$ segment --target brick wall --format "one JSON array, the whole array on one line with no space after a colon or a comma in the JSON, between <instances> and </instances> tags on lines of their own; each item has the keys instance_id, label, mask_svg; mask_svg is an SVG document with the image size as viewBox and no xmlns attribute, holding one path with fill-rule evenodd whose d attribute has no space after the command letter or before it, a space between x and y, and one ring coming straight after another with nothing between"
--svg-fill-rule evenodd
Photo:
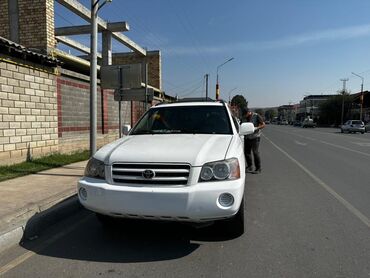
<instances>
[{"instance_id":1,"label":"brick wall","mask_svg":"<svg viewBox=\"0 0 370 278\"><path fill-rule=\"evenodd\" d=\"M90 112L90 94L88 77L80 78L81 74L77 75L80 77L74 77L72 72L69 72L69 75L62 75L57 78L58 114L58 126L59 148L60 152L70 152L89 148ZM114 96L112 91L108 90L101 91L98 86L97 97L97 120L98 130L97 141L98 147L112 141L118 137L118 102L114 101ZM122 118L123 124L130 124L131 111L129 102L122 102Z\"/></svg>"},{"instance_id":2,"label":"brick wall","mask_svg":"<svg viewBox=\"0 0 370 278\"><path fill-rule=\"evenodd\" d=\"M8 7L8 0L1 0L0 3L0 36L7 38L9 38L9 30Z\"/></svg>"},{"instance_id":3,"label":"brick wall","mask_svg":"<svg viewBox=\"0 0 370 278\"><path fill-rule=\"evenodd\" d=\"M19 30L20 44L30 48L37 48L45 50L48 48L52 48L55 47L54 29L54 0L18 0L19 14Z\"/></svg>"},{"instance_id":4,"label":"brick wall","mask_svg":"<svg viewBox=\"0 0 370 278\"><path fill-rule=\"evenodd\" d=\"M59 150L58 149L57 107L56 84L56 78L51 69L36 67L38 65L14 63L0 60L0 164L16 162L25 160L27 155L38 156Z\"/></svg>"},{"instance_id":5,"label":"brick wall","mask_svg":"<svg viewBox=\"0 0 370 278\"><path fill-rule=\"evenodd\" d=\"M161 89L161 55L160 51L147 51L148 69L148 84L156 88ZM132 52L128 53L114 53L112 58L113 64L130 64L141 63L144 61L145 57L144 57Z\"/></svg>"}]
</instances>

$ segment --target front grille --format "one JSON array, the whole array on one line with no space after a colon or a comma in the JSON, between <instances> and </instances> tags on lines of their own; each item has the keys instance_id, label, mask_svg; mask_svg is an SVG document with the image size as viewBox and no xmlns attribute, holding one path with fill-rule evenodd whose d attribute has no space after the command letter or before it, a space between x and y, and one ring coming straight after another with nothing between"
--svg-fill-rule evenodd
<instances>
[{"instance_id":1,"label":"front grille","mask_svg":"<svg viewBox=\"0 0 370 278\"><path fill-rule=\"evenodd\" d=\"M190 165L186 164L170 164L126 163L116 163L112 165L112 178L114 183L117 184L144 185L152 186L154 185L173 186L182 185L186 185L188 181L190 170ZM143 172L148 170L152 171L154 173L154 177L144 177Z\"/></svg>"}]
</instances>

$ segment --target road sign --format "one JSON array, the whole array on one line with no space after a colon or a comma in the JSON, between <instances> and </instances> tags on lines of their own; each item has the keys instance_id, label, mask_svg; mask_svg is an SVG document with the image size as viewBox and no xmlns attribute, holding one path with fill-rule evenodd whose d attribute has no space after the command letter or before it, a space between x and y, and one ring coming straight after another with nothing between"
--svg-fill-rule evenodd
<instances>
[{"instance_id":1,"label":"road sign","mask_svg":"<svg viewBox=\"0 0 370 278\"><path fill-rule=\"evenodd\" d=\"M137 89L131 89L115 90L114 95L114 100L117 101L152 101L154 97L154 91L152 88L148 88L147 91L147 99L145 93L145 88L139 88Z\"/></svg>"},{"instance_id":2,"label":"road sign","mask_svg":"<svg viewBox=\"0 0 370 278\"><path fill-rule=\"evenodd\" d=\"M126 89L135 88L140 88L142 83L142 73L141 64L131 64L127 65L116 65L102 66L100 70L101 76L101 89L118 89L122 88Z\"/></svg>"}]
</instances>

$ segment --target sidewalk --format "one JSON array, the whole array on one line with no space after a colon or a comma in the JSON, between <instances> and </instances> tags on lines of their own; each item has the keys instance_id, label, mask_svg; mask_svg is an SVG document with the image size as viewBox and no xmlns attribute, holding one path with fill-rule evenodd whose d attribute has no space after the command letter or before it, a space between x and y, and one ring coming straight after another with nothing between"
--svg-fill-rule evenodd
<instances>
[{"instance_id":1,"label":"sidewalk","mask_svg":"<svg viewBox=\"0 0 370 278\"><path fill-rule=\"evenodd\" d=\"M30 227L34 232L28 236L37 236L35 231L40 232L40 227L46 225L41 223L41 216L47 219L47 226L52 224L53 220L49 216L56 215L55 219L65 217L63 210L73 213L72 211L80 207L76 195L76 185L78 180L83 174L87 161L82 161L30 175L0 182L0 252L4 249L20 241Z\"/></svg>"}]
</instances>

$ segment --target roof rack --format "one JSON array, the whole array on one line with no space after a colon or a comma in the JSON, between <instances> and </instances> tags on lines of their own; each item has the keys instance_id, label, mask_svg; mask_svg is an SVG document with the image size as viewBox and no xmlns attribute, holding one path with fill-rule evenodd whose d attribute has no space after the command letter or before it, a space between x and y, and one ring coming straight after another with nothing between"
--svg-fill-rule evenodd
<instances>
[{"instance_id":1,"label":"roof rack","mask_svg":"<svg viewBox=\"0 0 370 278\"><path fill-rule=\"evenodd\" d=\"M217 102L217 101L208 97L198 97L200 98L194 97L196 98L185 98L179 99L175 101L176 103L181 102L203 102L201 101L206 102Z\"/></svg>"},{"instance_id":2,"label":"roof rack","mask_svg":"<svg viewBox=\"0 0 370 278\"><path fill-rule=\"evenodd\" d=\"M223 103L225 105L226 102L223 100L215 100L211 98L207 97L209 98L204 97L201 97L197 98L187 98L177 99L176 101L170 102L164 102L156 104L155 106L164 105L162 104L178 103L195 102L216 102Z\"/></svg>"}]
</instances>

